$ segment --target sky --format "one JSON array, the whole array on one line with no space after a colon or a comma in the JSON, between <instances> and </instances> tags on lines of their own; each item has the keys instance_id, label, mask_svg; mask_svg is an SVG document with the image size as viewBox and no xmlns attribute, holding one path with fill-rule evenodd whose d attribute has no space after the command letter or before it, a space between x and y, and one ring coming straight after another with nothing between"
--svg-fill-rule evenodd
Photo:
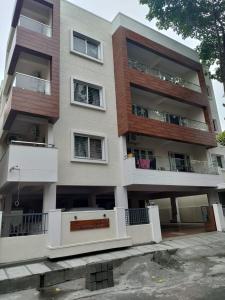
<instances>
[{"instance_id":1,"label":"sky","mask_svg":"<svg viewBox=\"0 0 225 300\"><path fill-rule=\"evenodd\" d=\"M149 22L145 17L148 11L147 5L144 6L139 4L139 0L115 0L111 1L103 0L69 0L73 3L98 15L110 21L111 21L119 11L130 17L154 29L159 31L155 25L156 21ZM15 0L9 0L5 1L1 1L0 24L0 82L4 76L4 70L6 47L9 34L12 16L15 3ZM225 130L225 110L222 104L225 100L224 95L222 84L216 81L213 81L214 91L216 96L219 114L222 125L223 130ZM160 32L172 38L185 45L194 49L198 43L198 41L189 38L184 40L174 32L171 30L164 31L160 31Z\"/></svg>"}]
</instances>

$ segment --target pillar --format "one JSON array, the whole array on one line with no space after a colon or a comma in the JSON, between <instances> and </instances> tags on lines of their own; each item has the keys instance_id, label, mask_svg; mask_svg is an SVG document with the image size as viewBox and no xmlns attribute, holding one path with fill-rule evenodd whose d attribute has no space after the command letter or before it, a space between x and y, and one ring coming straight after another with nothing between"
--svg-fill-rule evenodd
<instances>
[{"instance_id":1,"label":"pillar","mask_svg":"<svg viewBox=\"0 0 225 300\"><path fill-rule=\"evenodd\" d=\"M177 198L175 199L176 203L177 217L177 223L181 223L181 219L179 207L179 202Z\"/></svg>"},{"instance_id":2,"label":"pillar","mask_svg":"<svg viewBox=\"0 0 225 300\"><path fill-rule=\"evenodd\" d=\"M127 237L126 224L125 209L121 207L116 207L114 208L116 219L116 227L117 237L118 239L122 238L126 238Z\"/></svg>"},{"instance_id":3,"label":"pillar","mask_svg":"<svg viewBox=\"0 0 225 300\"><path fill-rule=\"evenodd\" d=\"M216 190L212 190L207 193L208 198L209 206L212 206L214 204L220 203L218 191Z\"/></svg>"},{"instance_id":4,"label":"pillar","mask_svg":"<svg viewBox=\"0 0 225 300\"><path fill-rule=\"evenodd\" d=\"M91 207L97 207L96 200L96 195L94 194L90 195L89 194L88 202L88 206Z\"/></svg>"},{"instance_id":5,"label":"pillar","mask_svg":"<svg viewBox=\"0 0 225 300\"><path fill-rule=\"evenodd\" d=\"M50 183L52 184L48 184L44 185L43 200L43 213L48 213L48 211L56 209L56 184L54 183Z\"/></svg>"},{"instance_id":6,"label":"pillar","mask_svg":"<svg viewBox=\"0 0 225 300\"><path fill-rule=\"evenodd\" d=\"M124 208L127 209L128 207L128 202L127 189L126 187L118 186L117 187L116 186L114 190L115 202L115 206L118 207Z\"/></svg>"},{"instance_id":7,"label":"pillar","mask_svg":"<svg viewBox=\"0 0 225 300\"><path fill-rule=\"evenodd\" d=\"M4 212L7 214L11 213L12 205L12 193L8 193L5 197L4 200Z\"/></svg>"},{"instance_id":8,"label":"pillar","mask_svg":"<svg viewBox=\"0 0 225 300\"><path fill-rule=\"evenodd\" d=\"M225 230L225 219L222 206L221 204L213 204L213 207L215 219L217 230L221 232Z\"/></svg>"},{"instance_id":9,"label":"pillar","mask_svg":"<svg viewBox=\"0 0 225 300\"><path fill-rule=\"evenodd\" d=\"M148 206L149 215L150 225L151 223L152 236L152 240L157 243L160 243L158 242L162 241L161 228L159 212L159 207L156 205L150 205L152 206Z\"/></svg>"},{"instance_id":10,"label":"pillar","mask_svg":"<svg viewBox=\"0 0 225 300\"><path fill-rule=\"evenodd\" d=\"M51 247L59 247L61 244L62 236L61 238L62 233L61 232L62 214L61 210L60 209L58 210L50 210L48 213L48 246Z\"/></svg>"},{"instance_id":11,"label":"pillar","mask_svg":"<svg viewBox=\"0 0 225 300\"><path fill-rule=\"evenodd\" d=\"M176 199L175 197L171 197L170 199L171 205L172 218L171 222L173 223L177 223L177 212Z\"/></svg>"},{"instance_id":12,"label":"pillar","mask_svg":"<svg viewBox=\"0 0 225 300\"><path fill-rule=\"evenodd\" d=\"M50 145L54 145L54 140L53 125L49 123L47 125L46 139L46 143Z\"/></svg>"}]
</instances>

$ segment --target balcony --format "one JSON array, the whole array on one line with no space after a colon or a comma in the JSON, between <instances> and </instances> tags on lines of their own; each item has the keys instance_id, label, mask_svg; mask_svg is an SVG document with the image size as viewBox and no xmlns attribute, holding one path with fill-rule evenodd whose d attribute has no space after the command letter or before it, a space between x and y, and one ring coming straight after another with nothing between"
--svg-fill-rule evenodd
<instances>
[{"instance_id":1,"label":"balcony","mask_svg":"<svg viewBox=\"0 0 225 300\"><path fill-rule=\"evenodd\" d=\"M58 165L57 156L58 150L54 146L40 143L20 141L11 141L11 144L9 145L7 150L0 160L0 171L1 175L0 182L0 188L4 187L7 184L15 182L28 182L49 183L57 181L57 163Z\"/></svg>"},{"instance_id":2,"label":"balcony","mask_svg":"<svg viewBox=\"0 0 225 300\"><path fill-rule=\"evenodd\" d=\"M43 23L36 21L36 20L23 15L21 15L19 21L18 26L20 26L35 32L38 33L42 34L48 37L51 37L52 35L52 27Z\"/></svg>"},{"instance_id":3,"label":"balcony","mask_svg":"<svg viewBox=\"0 0 225 300\"><path fill-rule=\"evenodd\" d=\"M183 77L178 76L170 74L166 72L161 69L159 69L152 67L151 66L140 62L134 59L128 58L128 63L129 67L139 71L143 73L151 75L160 79L160 80L167 81L175 85L177 85L188 88L192 90L197 92L201 92L201 86L193 82L185 80Z\"/></svg>"},{"instance_id":4,"label":"balcony","mask_svg":"<svg viewBox=\"0 0 225 300\"><path fill-rule=\"evenodd\" d=\"M191 128L204 131L209 131L208 125L206 123L194 120L188 119L188 118L166 112L150 109L137 105L132 105L132 111L134 115L159 121L177 125L180 126Z\"/></svg>"},{"instance_id":5,"label":"balcony","mask_svg":"<svg viewBox=\"0 0 225 300\"><path fill-rule=\"evenodd\" d=\"M40 78L25 74L20 73L16 73L15 76L13 84L13 87L15 87L31 91L45 94L46 95L51 95L51 85L50 81Z\"/></svg>"},{"instance_id":6,"label":"balcony","mask_svg":"<svg viewBox=\"0 0 225 300\"><path fill-rule=\"evenodd\" d=\"M164 157L154 157L150 160L142 160L141 164L133 157L124 160L124 183L126 186L133 185L145 185L164 186L168 186L199 187L217 187L223 180L222 176L218 174L218 170L214 167L209 165L208 162L202 161L190 161L189 167L184 166L183 162L176 162L178 167L173 167L171 166L168 158Z\"/></svg>"}]
</instances>

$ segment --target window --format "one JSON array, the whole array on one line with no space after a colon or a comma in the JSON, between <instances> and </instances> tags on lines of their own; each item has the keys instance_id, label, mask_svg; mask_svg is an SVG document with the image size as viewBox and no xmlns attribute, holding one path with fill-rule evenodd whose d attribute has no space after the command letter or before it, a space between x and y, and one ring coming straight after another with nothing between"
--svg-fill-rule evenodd
<instances>
[{"instance_id":1,"label":"window","mask_svg":"<svg viewBox=\"0 0 225 300\"><path fill-rule=\"evenodd\" d=\"M103 97L102 88L98 86L93 85L83 82L82 82L75 79L73 81L73 97L72 101L90 105L91 105L99 107L103 107Z\"/></svg>"},{"instance_id":2,"label":"window","mask_svg":"<svg viewBox=\"0 0 225 300\"><path fill-rule=\"evenodd\" d=\"M176 153L169 152L169 156L170 166L171 171L187 172L191 172L191 168L190 159L189 155Z\"/></svg>"},{"instance_id":3,"label":"window","mask_svg":"<svg viewBox=\"0 0 225 300\"><path fill-rule=\"evenodd\" d=\"M207 93L210 99L212 97L211 92L211 90L209 86L207 86Z\"/></svg>"},{"instance_id":4,"label":"window","mask_svg":"<svg viewBox=\"0 0 225 300\"><path fill-rule=\"evenodd\" d=\"M74 147L73 152L73 158L76 159L82 160L82 159L86 160L99 161L106 161L105 148L105 138L101 137L84 135L74 133L73 136Z\"/></svg>"},{"instance_id":5,"label":"window","mask_svg":"<svg viewBox=\"0 0 225 300\"><path fill-rule=\"evenodd\" d=\"M102 60L102 55L101 44L100 42L81 34L77 32L73 32L73 48L72 50L79 53L97 60Z\"/></svg>"},{"instance_id":6,"label":"window","mask_svg":"<svg viewBox=\"0 0 225 300\"><path fill-rule=\"evenodd\" d=\"M217 122L217 120L215 119L213 119L213 125L214 131L218 131Z\"/></svg>"},{"instance_id":7,"label":"window","mask_svg":"<svg viewBox=\"0 0 225 300\"><path fill-rule=\"evenodd\" d=\"M219 155L212 155L214 154L211 155L212 159L213 166L221 168L223 168L223 164L224 166L223 161L224 157Z\"/></svg>"}]
</instances>

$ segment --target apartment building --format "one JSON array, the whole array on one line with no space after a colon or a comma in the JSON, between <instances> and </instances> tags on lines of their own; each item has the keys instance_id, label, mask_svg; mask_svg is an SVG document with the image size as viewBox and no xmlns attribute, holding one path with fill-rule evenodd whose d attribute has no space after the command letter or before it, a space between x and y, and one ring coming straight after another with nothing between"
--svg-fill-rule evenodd
<instances>
[{"instance_id":1,"label":"apartment building","mask_svg":"<svg viewBox=\"0 0 225 300\"><path fill-rule=\"evenodd\" d=\"M224 165L223 151L216 148L215 132L221 130L212 85L195 51L119 13L111 23L64 0L17 0L8 43L5 68L5 76L1 91L0 136L0 186L2 218L3 222L2 231L8 239L16 237L19 244L18 235L29 235L34 222L41 225L41 232L44 237L47 231L44 222L53 211L61 215L60 221L54 221L54 231L49 230L54 236L54 251L63 244L90 245L66 253L71 255L102 249L93 247L90 241L102 243L103 239L97 228L110 228L110 232L105 231L105 240L112 240L105 249L132 245L130 237L134 234L139 243L144 242L138 235L140 228L120 232L124 223L116 222L110 214L114 212L117 219L121 217L120 208L128 225L145 225L151 223L146 207L153 201L159 205L161 223L167 231L170 222L204 222L201 208L218 201L218 186L222 189L224 180L222 172ZM74 227L71 222L100 219L109 215L114 232L107 222L91 226L93 230L83 235L71 236ZM46 256L46 239L34 241L40 256ZM179 198L184 199L189 210L180 215ZM64 237L55 237L57 226L61 226L59 230ZM149 238L146 225L143 229L143 234ZM169 204L169 213L165 211L165 203ZM28 257L33 258L39 256L34 252ZM199 214L193 217L196 205Z\"/></svg>"}]
</instances>

